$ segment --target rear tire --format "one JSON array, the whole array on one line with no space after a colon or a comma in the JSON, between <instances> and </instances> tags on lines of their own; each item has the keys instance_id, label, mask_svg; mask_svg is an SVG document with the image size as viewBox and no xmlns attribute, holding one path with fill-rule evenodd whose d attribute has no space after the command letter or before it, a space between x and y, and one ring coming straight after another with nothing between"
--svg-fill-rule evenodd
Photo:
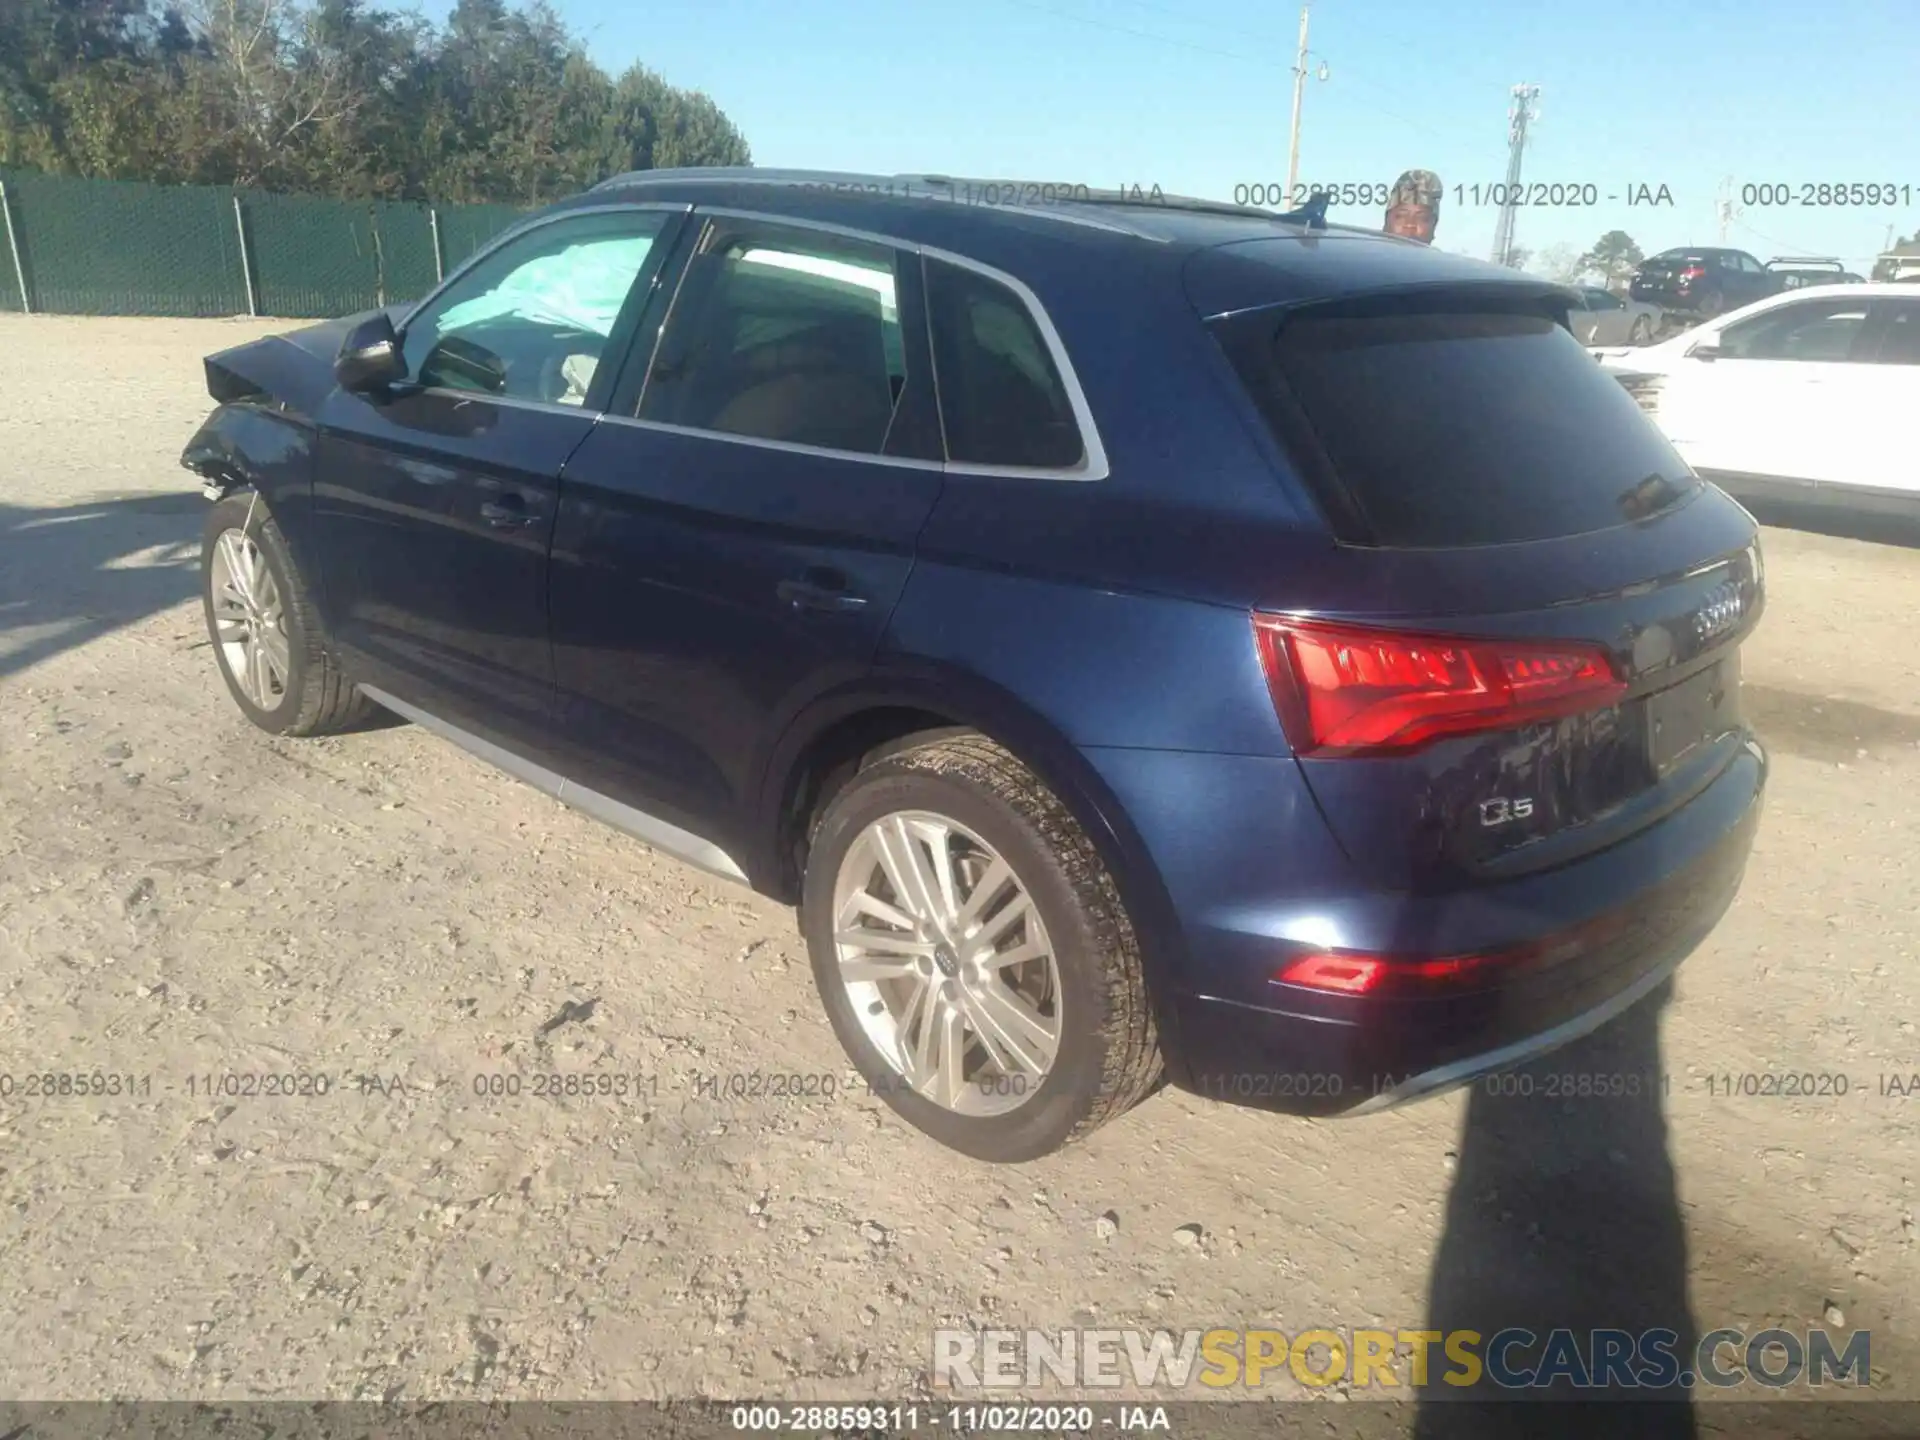
<instances>
[{"instance_id":1,"label":"rear tire","mask_svg":"<svg viewBox=\"0 0 1920 1440\"><path fill-rule=\"evenodd\" d=\"M943 1145L981 1161L1016 1164L1052 1153L1128 1110L1156 1086L1163 1064L1134 930L1115 885L1092 843L1058 798L1021 762L987 738L968 731L890 753L866 766L832 796L815 823L804 879L801 918L819 993L840 1043L863 1078L904 1119ZM1036 958L1006 963L1001 957L1029 952ZM1023 1063L1044 1052L1045 1066Z\"/></svg>"},{"instance_id":2,"label":"rear tire","mask_svg":"<svg viewBox=\"0 0 1920 1440\"><path fill-rule=\"evenodd\" d=\"M1727 309L1727 301L1722 291L1716 289L1707 292L1701 296L1699 303L1699 313L1702 318L1710 320L1718 317Z\"/></svg>"},{"instance_id":3,"label":"rear tire","mask_svg":"<svg viewBox=\"0 0 1920 1440\"><path fill-rule=\"evenodd\" d=\"M297 737L331 734L363 722L374 708L347 679L327 644L318 615L275 521L256 492L242 492L215 503L203 527L203 610L216 663L231 695L247 719L267 733Z\"/></svg>"},{"instance_id":4,"label":"rear tire","mask_svg":"<svg viewBox=\"0 0 1920 1440\"><path fill-rule=\"evenodd\" d=\"M1643 346L1649 343L1652 337L1652 323L1646 315L1636 316L1631 325L1627 343L1634 346Z\"/></svg>"}]
</instances>

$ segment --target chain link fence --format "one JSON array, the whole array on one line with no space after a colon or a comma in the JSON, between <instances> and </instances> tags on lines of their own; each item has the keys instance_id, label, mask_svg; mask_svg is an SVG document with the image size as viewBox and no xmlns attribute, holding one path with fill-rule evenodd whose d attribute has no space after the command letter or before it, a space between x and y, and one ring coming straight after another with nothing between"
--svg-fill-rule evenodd
<instances>
[{"instance_id":1,"label":"chain link fence","mask_svg":"<svg viewBox=\"0 0 1920 1440\"><path fill-rule=\"evenodd\" d=\"M419 298L481 246L527 213L509 205L436 206L391 200L354 202L217 187L164 186L0 170L0 311L104 315L330 317Z\"/></svg>"}]
</instances>

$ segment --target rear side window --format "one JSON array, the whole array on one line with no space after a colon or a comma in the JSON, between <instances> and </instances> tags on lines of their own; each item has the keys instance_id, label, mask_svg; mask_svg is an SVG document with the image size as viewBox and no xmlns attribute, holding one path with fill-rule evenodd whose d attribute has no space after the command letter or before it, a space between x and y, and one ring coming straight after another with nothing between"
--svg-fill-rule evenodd
<instances>
[{"instance_id":1,"label":"rear side window","mask_svg":"<svg viewBox=\"0 0 1920 1440\"><path fill-rule=\"evenodd\" d=\"M1880 364L1920 365L1920 301L1905 301L1882 302L1881 308L1886 311L1886 324L1876 358Z\"/></svg>"},{"instance_id":2,"label":"rear side window","mask_svg":"<svg viewBox=\"0 0 1920 1440\"><path fill-rule=\"evenodd\" d=\"M681 283L637 411L639 418L726 434L871 455L883 454L907 379L896 289L897 251L757 221L711 230Z\"/></svg>"},{"instance_id":3,"label":"rear side window","mask_svg":"<svg viewBox=\"0 0 1920 1440\"><path fill-rule=\"evenodd\" d=\"M926 283L936 376L950 462L1018 468L1069 469L1085 459L1084 443L1070 399L1049 348L1022 298L994 279L946 262L930 259L926 262Z\"/></svg>"},{"instance_id":4,"label":"rear side window","mask_svg":"<svg viewBox=\"0 0 1920 1440\"><path fill-rule=\"evenodd\" d=\"M1286 392L1262 408L1282 422L1284 442L1347 501L1355 539L1386 547L1451 547L1532 541L1606 529L1664 509L1697 483L1679 456L1618 384L1559 323L1530 313L1378 313L1351 317L1297 317L1282 326L1273 347L1276 364L1263 381Z\"/></svg>"}]
</instances>

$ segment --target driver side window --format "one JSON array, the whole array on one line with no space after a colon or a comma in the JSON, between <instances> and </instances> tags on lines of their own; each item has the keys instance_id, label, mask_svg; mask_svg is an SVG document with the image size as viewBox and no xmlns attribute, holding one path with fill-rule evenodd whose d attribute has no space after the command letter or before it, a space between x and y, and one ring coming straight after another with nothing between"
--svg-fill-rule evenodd
<instances>
[{"instance_id":1,"label":"driver side window","mask_svg":"<svg viewBox=\"0 0 1920 1440\"><path fill-rule=\"evenodd\" d=\"M670 217L661 211L583 215L542 224L501 246L454 282L409 322L402 340L408 375L422 385L478 392L543 403L582 406L623 306L643 275L651 275L655 241Z\"/></svg>"}]
</instances>

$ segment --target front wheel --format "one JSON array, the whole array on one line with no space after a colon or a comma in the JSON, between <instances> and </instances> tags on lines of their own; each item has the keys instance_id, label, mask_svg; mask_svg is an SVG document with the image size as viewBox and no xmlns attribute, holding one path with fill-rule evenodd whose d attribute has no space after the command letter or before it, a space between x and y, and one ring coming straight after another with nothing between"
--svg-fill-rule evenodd
<instances>
[{"instance_id":1,"label":"front wheel","mask_svg":"<svg viewBox=\"0 0 1920 1440\"><path fill-rule=\"evenodd\" d=\"M1012 1164L1049 1154L1126 1111L1153 1087L1162 1067L1135 934L1111 877L1079 824L1030 770L997 744L970 733L909 748L866 766L830 801L816 825L807 863L801 916L818 988L836 1034L858 1071L898 1114L936 1140L975 1159Z\"/></svg>"},{"instance_id":2,"label":"front wheel","mask_svg":"<svg viewBox=\"0 0 1920 1440\"><path fill-rule=\"evenodd\" d=\"M211 509L203 529L203 609L217 664L227 688L244 715L259 728L273 734L308 736L332 733L361 721L372 707L349 683L326 645L319 620L278 527L258 494L248 492L224 498Z\"/></svg>"},{"instance_id":3,"label":"front wheel","mask_svg":"<svg viewBox=\"0 0 1920 1440\"><path fill-rule=\"evenodd\" d=\"M1646 315L1635 316L1630 328L1629 344L1635 346L1643 346L1650 342L1652 335L1652 323Z\"/></svg>"}]
</instances>

